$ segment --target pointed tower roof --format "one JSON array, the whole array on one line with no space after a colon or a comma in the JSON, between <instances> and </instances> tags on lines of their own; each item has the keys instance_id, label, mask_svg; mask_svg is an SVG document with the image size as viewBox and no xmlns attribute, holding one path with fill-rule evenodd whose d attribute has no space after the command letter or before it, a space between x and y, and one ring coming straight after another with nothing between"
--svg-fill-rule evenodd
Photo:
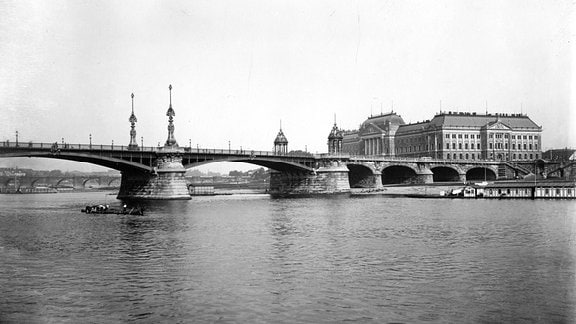
<instances>
[{"instance_id":1,"label":"pointed tower roof","mask_svg":"<svg viewBox=\"0 0 576 324\"><path fill-rule=\"evenodd\" d=\"M287 144L288 142L288 141L282 130L281 121L280 122L280 129L277 135L275 141L274 139L274 144Z\"/></svg>"},{"instance_id":2,"label":"pointed tower roof","mask_svg":"<svg viewBox=\"0 0 576 324\"><path fill-rule=\"evenodd\" d=\"M337 127L336 118L336 116L334 116L334 124L332 129L328 137L329 140L338 139L343 139L343 135L341 130Z\"/></svg>"}]
</instances>

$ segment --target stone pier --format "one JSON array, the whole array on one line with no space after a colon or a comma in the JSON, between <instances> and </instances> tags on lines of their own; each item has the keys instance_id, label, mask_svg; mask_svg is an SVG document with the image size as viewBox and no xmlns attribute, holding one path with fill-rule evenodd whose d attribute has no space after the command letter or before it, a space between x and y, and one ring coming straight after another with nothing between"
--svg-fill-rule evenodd
<instances>
[{"instance_id":1,"label":"stone pier","mask_svg":"<svg viewBox=\"0 0 576 324\"><path fill-rule=\"evenodd\" d=\"M182 157L176 152L168 152L160 154L156 162L155 172L151 173L135 171L129 171L122 172L121 185L117 199L129 199L170 200L180 200L191 199L184 175L186 171L182 163Z\"/></svg>"},{"instance_id":2,"label":"stone pier","mask_svg":"<svg viewBox=\"0 0 576 324\"><path fill-rule=\"evenodd\" d=\"M270 193L273 195L295 195L318 194L325 194L346 193L350 192L350 188L348 176L348 168L342 164L335 163L332 165L320 167L309 173L301 172L295 172L291 173L285 172L272 171L270 181Z\"/></svg>"}]
</instances>

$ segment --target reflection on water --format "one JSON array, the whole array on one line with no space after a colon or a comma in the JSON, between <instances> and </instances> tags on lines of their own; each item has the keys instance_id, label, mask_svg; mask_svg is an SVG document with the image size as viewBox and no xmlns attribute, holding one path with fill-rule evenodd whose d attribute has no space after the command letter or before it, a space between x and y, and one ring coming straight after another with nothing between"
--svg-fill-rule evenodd
<instances>
[{"instance_id":1,"label":"reflection on water","mask_svg":"<svg viewBox=\"0 0 576 324\"><path fill-rule=\"evenodd\" d=\"M375 322L576 322L576 201L516 201L392 199L376 196L356 198L342 196L295 199L272 199L264 195L197 197L190 201L162 201L147 204L145 216L81 214L82 206L107 199L110 204L121 204L98 193L52 195L3 195L0 201L0 322L16 323L81 322L113 323L130 321L155 322Z\"/></svg>"}]
</instances>

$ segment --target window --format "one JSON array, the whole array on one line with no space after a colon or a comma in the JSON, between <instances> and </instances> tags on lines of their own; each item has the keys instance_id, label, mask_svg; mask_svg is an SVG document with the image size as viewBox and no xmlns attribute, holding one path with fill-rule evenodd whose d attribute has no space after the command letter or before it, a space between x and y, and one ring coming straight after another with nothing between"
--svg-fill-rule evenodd
<instances>
[{"instance_id":1,"label":"window","mask_svg":"<svg viewBox=\"0 0 576 324\"><path fill-rule=\"evenodd\" d=\"M457 159L457 155L455 154L453 154L453 159Z\"/></svg>"},{"instance_id":2,"label":"window","mask_svg":"<svg viewBox=\"0 0 576 324\"><path fill-rule=\"evenodd\" d=\"M480 143L477 143L477 149L480 150Z\"/></svg>"},{"instance_id":3,"label":"window","mask_svg":"<svg viewBox=\"0 0 576 324\"><path fill-rule=\"evenodd\" d=\"M514 152L513 157L514 161L516 158L516 154Z\"/></svg>"},{"instance_id":4,"label":"window","mask_svg":"<svg viewBox=\"0 0 576 324\"><path fill-rule=\"evenodd\" d=\"M527 135L523 135L523 139L527 139Z\"/></svg>"},{"instance_id":5,"label":"window","mask_svg":"<svg viewBox=\"0 0 576 324\"><path fill-rule=\"evenodd\" d=\"M536 159L539 159L539 154L537 154L535 155Z\"/></svg>"},{"instance_id":6,"label":"window","mask_svg":"<svg viewBox=\"0 0 576 324\"><path fill-rule=\"evenodd\" d=\"M450 154L447 154L446 156L446 160L447 158L449 161L450 157Z\"/></svg>"},{"instance_id":7,"label":"window","mask_svg":"<svg viewBox=\"0 0 576 324\"><path fill-rule=\"evenodd\" d=\"M529 149L532 150L533 146L532 144L529 144Z\"/></svg>"},{"instance_id":8,"label":"window","mask_svg":"<svg viewBox=\"0 0 576 324\"><path fill-rule=\"evenodd\" d=\"M450 149L450 143L446 143L446 149Z\"/></svg>"},{"instance_id":9,"label":"window","mask_svg":"<svg viewBox=\"0 0 576 324\"><path fill-rule=\"evenodd\" d=\"M467 151L468 147L468 143L465 143L465 148Z\"/></svg>"},{"instance_id":10,"label":"window","mask_svg":"<svg viewBox=\"0 0 576 324\"><path fill-rule=\"evenodd\" d=\"M532 140L532 136L527 137L531 140Z\"/></svg>"},{"instance_id":11,"label":"window","mask_svg":"<svg viewBox=\"0 0 576 324\"><path fill-rule=\"evenodd\" d=\"M475 155L473 152L471 155L472 160L475 160Z\"/></svg>"},{"instance_id":12,"label":"window","mask_svg":"<svg viewBox=\"0 0 576 324\"><path fill-rule=\"evenodd\" d=\"M489 149L493 149L493 143L489 143Z\"/></svg>"},{"instance_id":13,"label":"window","mask_svg":"<svg viewBox=\"0 0 576 324\"><path fill-rule=\"evenodd\" d=\"M480 135L478 133L476 136L477 139L480 139Z\"/></svg>"},{"instance_id":14,"label":"window","mask_svg":"<svg viewBox=\"0 0 576 324\"><path fill-rule=\"evenodd\" d=\"M468 134L465 134L464 137L466 139L468 139Z\"/></svg>"},{"instance_id":15,"label":"window","mask_svg":"<svg viewBox=\"0 0 576 324\"><path fill-rule=\"evenodd\" d=\"M556 189L556 195L560 195L561 194L561 190L560 189Z\"/></svg>"},{"instance_id":16,"label":"window","mask_svg":"<svg viewBox=\"0 0 576 324\"><path fill-rule=\"evenodd\" d=\"M467 152L465 155L466 160L470 159L469 158L469 156Z\"/></svg>"},{"instance_id":17,"label":"window","mask_svg":"<svg viewBox=\"0 0 576 324\"><path fill-rule=\"evenodd\" d=\"M538 140L538 135L534 136L534 139L537 140Z\"/></svg>"},{"instance_id":18,"label":"window","mask_svg":"<svg viewBox=\"0 0 576 324\"><path fill-rule=\"evenodd\" d=\"M489 134L489 138L493 139L491 138L493 138L493 134Z\"/></svg>"},{"instance_id":19,"label":"window","mask_svg":"<svg viewBox=\"0 0 576 324\"><path fill-rule=\"evenodd\" d=\"M515 150L515 143L512 143L512 149Z\"/></svg>"},{"instance_id":20,"label":"window","mask_svg":"<svg viewBox=\"0 0 576 324\"><path fill-rule=\"evenodd\" d=\"M462 161L463 157L463 154L461 153L460 152L459 157Z\"/></svg>"},{"instance_id":21,"label":"window","mask_svg":"<svg viewBox=\"0 0 576 324\"><path fill-rule=\"evenodd\" d=\"M505 143L505 148L507 151L508 147L508 143Z\"/></svg>"},{"instance_id":22,"label":"window","mask_svg":"<svg viewBox=\"0 0 576 324\"><path fill-rule=\"evenodd\" d=\"M449 139L447 138L450 138L450 134L446 134L445 137L445 138Z\"/></svg>"},{"instance_id":23,"label":"window","mask_svg":"<svg viewBox=\"0 0 576 324\"><path fill-rule=\"evenodd\" d=\"M538 150L538 144L535 144L535 150Z\"/></svg>"},{"instance_id":24,"label":"window","mask_svg":"<svg viewBox=\"0 0 576 324\"><path fill-rule=\"evenodd\" d=\"M452 134L452 138L455 139L456 138L456 134Z\"/></svg>"},{"instance_id":25,"label":"window","mask_svg":"<svg viewBox=\"0 0 576 324\"><path fill-rule=\"evenodd\" d=\"M462 134L458 134L458 138L461 139L462 138Z\"/></svg>"},{"instance_id":26,"label":"window","mask_svg":"<svg viewBox=\"0 0 576 324\"><path fill-rule=\"evenodd\" d=\"M452 143L452 148L455 149L456 149L456 143Z\"/></svg>"},{"instance_id":27,"label":"window","mask_svg":"<svg viewBox=\"0 0 576 324\"><path fill-rule=\"evenodd\" d=\"M516 136L514 135L512 135L512 139L516 139Z\"/></svg>"},{"instance_id":28,"label":"window","mask_svg":"<svg viewBox=\"0 0 576 324\"><path fill-rule=\"evenodd\" d=\"M533 159L533 154L530 154L530 159Z\"/></svg>"},{"instance_id":29,"label":"window","mask_svg":"<svg viewBox=\"0 0 576 324\"><path fill-rule=\"evenodd\" d=\"M458 143L458 147L461 151L462 147L462 143Z\"/></svg>"},{"instance_id":30,"label":"window","mask_svg":"<svg viewBox=\"0 0 576 324\"><path fill-rule=\"evenodd\" d=\"M528 155L526 154L524 154L524 159L528 159Z\"/></svg>"}]
</instances>

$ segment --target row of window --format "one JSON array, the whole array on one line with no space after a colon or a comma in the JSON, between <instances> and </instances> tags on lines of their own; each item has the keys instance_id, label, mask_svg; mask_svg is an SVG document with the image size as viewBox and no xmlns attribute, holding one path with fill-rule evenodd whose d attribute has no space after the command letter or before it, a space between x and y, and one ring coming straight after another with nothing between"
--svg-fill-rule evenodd
<instances>
[{"instance_id":1,"label":"row of window","mask_svg":"<svg viewBox=\"0 0 576 324\"><path fill-rule=\"evenodd\" d=\"M460 154L452 153L447 153L446 155L446 159L454 159L467 160L472 159L470 160L475 160L476 158L481 159L481 155L480 154L470 153L472 154L466 153L458 153ZM539 158L539 154L530 154L524 153L526 154L512 154L512 159L515 160L530 160L534 159L534 156L537 160ZM490 159L493 159L494 157L493 153L489 154ZM508 159L508 154L506 154L506 159Z\"/></svg>"},{"instance_id":2,"label":"row of window","mask_svg":"<svg viewBox=\"0 0 576 324\"><path fill-rule=\"evenodd\" d=\"M538 144L523 144L523 146L519 143L516 147L516 143L512 143L512 150L538 150ZM489 149L508 149L508 143L493 143L489 143Z\"/></svg>"},{"instance_id":3,"label":"row of window","mask_svg":"<svg viewBox=\"0 0 576 324\"><path fill-rule=\"evenodd\" d=\"M445 136L446 139L453 138L453 139L458 138L462 138L466 139L471 138L471 139L475 138L479 139L481 138L480 134L464 134L446 133ZM513 139L531 139L538 140L539 136L537 135L511 135L512 140ZM509 138L509 134L505 133L490 133L488 138Z\"/></svg>"}]
</instances>

